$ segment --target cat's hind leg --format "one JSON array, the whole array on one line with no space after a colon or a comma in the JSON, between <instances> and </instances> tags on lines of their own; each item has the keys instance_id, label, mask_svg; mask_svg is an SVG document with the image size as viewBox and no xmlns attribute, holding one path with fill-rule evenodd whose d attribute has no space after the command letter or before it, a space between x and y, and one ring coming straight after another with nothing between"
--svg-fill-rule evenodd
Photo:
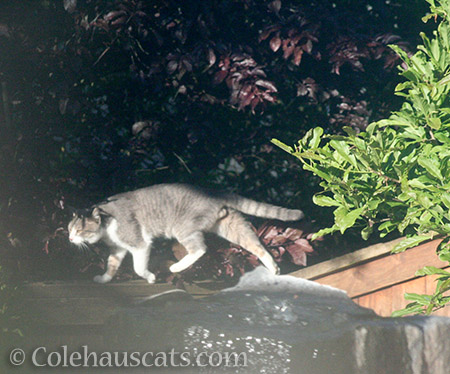
<instances>
[{"instance_id":1,"label":"cat's hind leg","mask_svg":"<svg viewBox=\"0 0 450 374\"><path fill-rule=\"evenodd\" d=\"M106 272L102 275L98 275L94 277L94 281L98 283L106 283L112 280L112 279L117 272L121 264L123 259L125 256L127 252L127 250L123 249L118 250L109 256L107 262L107 268Z\"/></svg>"},{"instance_id":2,"label":"cat's hind leg","mask_svg":"<svg viewBox=\"0 0 450 374\"><path fill-rule=\"evenodd\" d=\"M176 263L170 266L170 271L174 273L180 272L186 269L195 263L206 251L206 246L204 242L204 238L201 231L196 231L184 237L177 237L177 239L187 250L188 254Z\"/></svg>"},{"instance_id":3,"label":"cat's hind leg","mask_svg":"<svg viewBox=\"0 0 450 374\"><path fill-rule=\"evenodd\" d=\"M262 245L258 237L250 225L239 212L230 209L227 216L218 221L214 229L217 234L231 242L237 244L256 256L261 261L263 265L276 275L280 272L279 268L270 254Z\"/></svg>"}]
</instances>

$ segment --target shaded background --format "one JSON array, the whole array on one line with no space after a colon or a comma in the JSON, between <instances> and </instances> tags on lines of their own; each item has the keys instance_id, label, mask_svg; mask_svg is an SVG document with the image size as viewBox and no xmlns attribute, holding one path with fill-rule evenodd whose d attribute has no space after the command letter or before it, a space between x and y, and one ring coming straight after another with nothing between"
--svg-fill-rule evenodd
<instances>
[{"instance_id":1,"label":"shaded background","mask_svg":"<svg viewBox=\"0 0 450 374\"><path fill-rule=\"evenodd\" d=\"M406 50L414 50L419 32L427 29L420 19L427 11L427 3L421 0L349 1L276 1L236 0L186 1L33 0L5 1L0 6L0 78L2 97L0 124L0 262L3 277L30 280L87 277L100 272L103 265L101 252L82 255L69 246L65 227L69 219L66 206L86 207L112 194L156 183L184 182L238 193L251 198L304 210L310 224L300 227L302 244L291 253L281 244L272 246L282 261L305 263L304 253L310 251L307 234L332 222L329 211L312 206L311 197L317 188L318 180L302 171L296 160L269 144L272 137L292 145L310 128L320 125L330 133L340 133L344 125L362 130L372 121L385 117L401 103L393 93L398 80L396 65L400 62L387 45L394 43ZM252 265L252 259L236 249L224 246L214 266L208 268L214 276L235 276L236 270ZM363 246L350 231L345 237L334 237L316 247L315 262ZM269 224L269 231L259 230L271 240L278 235L288 237L284 228L274 231Z\"/></svg>"}]
</instances>

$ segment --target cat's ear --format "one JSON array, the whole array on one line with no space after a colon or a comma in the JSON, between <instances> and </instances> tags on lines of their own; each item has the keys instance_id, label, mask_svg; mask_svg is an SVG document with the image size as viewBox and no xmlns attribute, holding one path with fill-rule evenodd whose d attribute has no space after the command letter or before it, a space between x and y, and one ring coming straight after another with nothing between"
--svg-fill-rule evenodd
<instances>
[{"instance_id":1,"label":"cat's ear","mask_svg":"<svg viewBox=\"0 0 450 374\"><path fill-rule=\"evenodd\" d=\"M100 209L98 207L95 207L92 211L92 217L98 222L102 221L101 220L101 218Z\"/></svg>"},{"instance_id":2,"label":"cat's ear","mask_svg":"<svg viewBox=\"0 0 450 374\"><path fill-rule=\"evenodd\" d=\"M69 214L73 216L74 217L78 216L78 212L79 213L77 209L71 206L66 205L66 209L68 210Z\"/></svg>"}]
</instances>

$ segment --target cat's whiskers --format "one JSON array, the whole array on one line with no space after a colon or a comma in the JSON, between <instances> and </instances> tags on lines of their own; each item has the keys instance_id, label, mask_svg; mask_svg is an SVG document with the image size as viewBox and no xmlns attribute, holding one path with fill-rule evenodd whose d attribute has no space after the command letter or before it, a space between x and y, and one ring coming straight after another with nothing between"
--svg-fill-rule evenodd
<instances>
[{"instance_id":1,"label":"cat's whiskers","mask_svg":"<svg viewBox=\"0 0 450 374\"><path fill-rule=\"evenodd\" d=\"M88 253L89 249L89 248L88 244L84 242L79 242L81 243L77 243L76 245L79 251L83 254L84 254Z\"/></svg>"}]
</instances>

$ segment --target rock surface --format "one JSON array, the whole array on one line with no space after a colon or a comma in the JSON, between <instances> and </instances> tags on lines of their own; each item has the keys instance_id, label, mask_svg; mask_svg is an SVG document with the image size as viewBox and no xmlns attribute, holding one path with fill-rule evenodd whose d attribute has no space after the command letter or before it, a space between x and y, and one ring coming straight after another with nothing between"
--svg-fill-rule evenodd
<instances>
[{"instance_id":1,"label":"rock surface","mask_svg":"<svg viewBox=\"0 0 450 374\"><path fill-rule=\"evenodd\" d=\"M237 286L223 291L216 295L198 300L191 299L187 294L175 293L154 297L136 306L124 308L110 322L106 332L110 350L119 349L160 352L189 352L189 367L179 368L188 362L181 359L175 362L178 366L167 372L198 373L276 373L323 374L327 373L422 374L450 374L450 319L439 317L413 317L397 319L379 317L370 310L359 307L342 291L290 276L273 276L261 267L243 277ZM241 353L237 367L233 360L226 366L224 353ZM204 367L193 367L193 358L203 353L203 357L211 357L213 361L203 360Z\"/></svg>"}]
</instances>

